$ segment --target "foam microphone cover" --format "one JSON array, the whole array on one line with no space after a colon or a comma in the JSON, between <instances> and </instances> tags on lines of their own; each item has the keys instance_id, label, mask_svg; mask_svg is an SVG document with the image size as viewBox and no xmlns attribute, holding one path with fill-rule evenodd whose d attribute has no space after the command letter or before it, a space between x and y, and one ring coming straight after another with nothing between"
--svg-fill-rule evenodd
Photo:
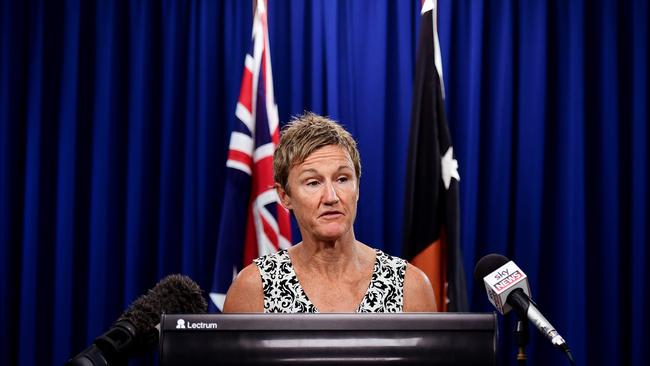
<instances>
[{"instance_id":1,"label":"foam microphone cover","mask_svg":"<svg viewBox=\"0 0 650 366\"><path fill-rule=\"evenodd\" d=\"M116 323L126 321L131 323L135 328L135 341L144 349L153 347L157 344L159 331L156 327L160 322L162 313L170 314L189 313L206 313L208 305L199 286L187 276L176 274L172 274L162 279L156 286L134 301L118 319Z\"/></svg>"},{"instance_id":2,"label":"foam microphone cover","mask_svg":"<svg viewBox=\"0 0 650 366\"><path fill-rule=\"evenodd\" d=\"M473 277L475 282L483 284L484 277L493 272L508 262L510 262L508 258L502 255L498 254L488 254L480 259L477 263L475 267Z\"/></svg>"}]
</instances>

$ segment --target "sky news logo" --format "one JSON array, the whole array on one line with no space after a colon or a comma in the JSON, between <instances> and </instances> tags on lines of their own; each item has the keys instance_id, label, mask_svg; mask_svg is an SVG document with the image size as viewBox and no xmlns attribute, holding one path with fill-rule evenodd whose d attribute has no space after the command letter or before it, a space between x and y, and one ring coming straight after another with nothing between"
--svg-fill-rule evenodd
<instances>
[{"instance_id":1,"label":"sky news logo","mask_svg":"<svg viewBox=\"0 0 650 366\"><path fill-rule=\"evenodd\" d=\"M185 319L178 319L177 322L176 329L217 329L218 327L217 323L194 322L183 320Z\"/></svg>"},{"instance_id":2,"label":"sky news logo","mask_svg":"<svg viewBox=\"0 0 650 366\"><path fill-rule=\"evenodd\" d=\"M493 285L494 289L499 293L516 283L523 278L523 275L518 269L511 274L501 280Z\"/></svg>"}]
</instances>

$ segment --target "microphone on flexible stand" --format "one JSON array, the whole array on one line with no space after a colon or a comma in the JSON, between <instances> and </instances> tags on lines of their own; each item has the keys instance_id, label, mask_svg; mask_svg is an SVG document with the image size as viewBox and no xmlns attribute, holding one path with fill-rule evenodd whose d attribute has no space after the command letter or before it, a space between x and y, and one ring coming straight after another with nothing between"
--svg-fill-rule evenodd
<instances>
[{"instance_id":1,"label":"microphone on flexible stand","mask_svg":"<svg viewBox=\"0 0 650 366\"><path fill-rule=\"evenodd\" d=\"M477 263L474 272L474 278L476 282L482 281L485 286L489 300L501 314L506 314L513 308L521 320L529 319L538 330L557 347L565 353L570 362L574 364L572 355L566 342L538 309L530 297L530 289L527 276L515 263L504 256L497 254L489 254L480 259Z\"/></svg>"},{"instance_id":2,"label":"microphone on flexible stand","mask_svg":"<svg viewBox=\"0 0 650 366\"><path fill-rule=\"evenodd\" d=\"M207 309L207 303L199 286L187 276L173 274L164 278L153 288L133 302L108 331L95 339L92 345L67 362L65 366L109 366L126 365L129 358L137 354L154 348L158 341L159 331L158 329L162 313L172 314L185 313L205 313Z\"/></svg>"}]
</instances>

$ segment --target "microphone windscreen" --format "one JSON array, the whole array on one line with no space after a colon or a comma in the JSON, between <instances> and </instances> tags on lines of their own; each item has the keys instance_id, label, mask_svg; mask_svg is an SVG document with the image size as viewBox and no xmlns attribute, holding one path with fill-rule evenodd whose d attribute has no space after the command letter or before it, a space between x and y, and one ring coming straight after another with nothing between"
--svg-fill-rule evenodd
<instances>
[{"instance_id":1,"label":"microphone windscreen","mask_svg":"<svg viewBox=\"0 0 650 366\"><path fill-rule=\"evenodd\" d=\"M488 254L480 259L477 263L474 270L474 281L478 283L483 283L483 278L508 262L510 262L508 258L502 255L498 254Z\"/></svg>"},{"instance_id":2,"label":"microphone windscreen","mask_svg":"<svg viewBox=\"0 0 650 366\"><path fill-rule=\"evenodd\" d=\"M160 322L162 313L172 314L187 313L206 313L208 305L199 286L187 276L172 274L164 278L153 288L149 290L147 294L141 296L132 303L116 322L128 321L135 327L136 341L144 347L154 346L157 341L158 331L156 327Z\"/></svg>"}]
</instances>

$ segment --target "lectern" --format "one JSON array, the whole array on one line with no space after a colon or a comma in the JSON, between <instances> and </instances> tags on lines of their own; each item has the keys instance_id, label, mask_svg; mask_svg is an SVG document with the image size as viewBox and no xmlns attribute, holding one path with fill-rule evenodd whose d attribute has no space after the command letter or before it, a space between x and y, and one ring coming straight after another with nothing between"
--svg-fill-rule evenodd
<instances>
[{"instance_id":1,"label":"lectern","mask_svg":"<svg viewBox=\"0 0 650 366\"><path fill-rule=\"evenodd\" d=\"M162 315L159 356L161 366L195 365L378 365L496 365L497 331L496 315L492 313L403 313L399 314L244 314Z\"/></svg>"}]
</instances>

